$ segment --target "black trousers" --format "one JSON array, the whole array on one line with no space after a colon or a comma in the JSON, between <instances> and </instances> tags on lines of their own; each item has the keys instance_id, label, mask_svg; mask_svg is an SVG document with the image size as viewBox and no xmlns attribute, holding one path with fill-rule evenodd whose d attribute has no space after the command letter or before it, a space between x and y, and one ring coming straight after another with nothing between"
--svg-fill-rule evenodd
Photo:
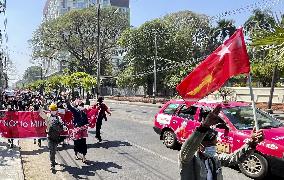
<instances>
[{"instance_id":1,"label":"black trousers","mask_svg":"<svg viewBox=\"0 0 284 180\"><path fill-rule=\"evenodd\" d=\"M103 118L102 117L98 117L97 121L96 122L96 137L98 140L102 140L100 130L101 130L102 122Z\"/></svg>"}]
</instances>

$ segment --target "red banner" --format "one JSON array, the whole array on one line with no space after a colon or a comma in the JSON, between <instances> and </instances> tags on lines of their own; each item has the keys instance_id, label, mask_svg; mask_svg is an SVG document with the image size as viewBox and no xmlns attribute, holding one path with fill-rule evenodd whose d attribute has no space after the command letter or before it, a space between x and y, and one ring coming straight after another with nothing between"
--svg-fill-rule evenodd
<instances>
[{"instance_id":1,"label":"red banner","mask_svg":"<svg viewBox=\"0 0 284 180\"><path fill-rule=\"evenodd\" d=\"M99 112L99 109L95 106L91 108L92 109L87 110L87 113L89 125L90 128L94 128L96 124L97 117Z\"/></svg>"},{"instance_id":2,"label":"red banner","mask_svg":"<svg viewBox=\"0 0 284 180\"><path fill-rule=\"evenodd\" d=\"M45 134L46 127L44 119L43 119L39 116L39 112L19 111L0 111L0 137L9 138L31 138L35 137L38 138L42 138L46 137L46 132ZM73 129L73 122L72 124L73 117L71 112L67 111L64 115L60 115L65 124L68 128L69 129ZM61 135L68 135L67 131L65 133Z\"/></svg>"}]
</instances>

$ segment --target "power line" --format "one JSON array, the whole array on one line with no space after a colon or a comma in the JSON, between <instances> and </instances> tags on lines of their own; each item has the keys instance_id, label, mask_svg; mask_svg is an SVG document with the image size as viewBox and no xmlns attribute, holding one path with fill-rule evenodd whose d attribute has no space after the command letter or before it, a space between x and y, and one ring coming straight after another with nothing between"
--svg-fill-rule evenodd
<instances>
[{"instance_id":1,"label":"power line","mask_svg":"<svg viewBox=\"0 0 284 180\"><path fill-rule=\"evenodd\" d=\"M282 0L263 0L260 2L258 2L247 5L240 8L223 12L209 18L210 21L218 20L218 19L226 17L231 15L238 14L248 11L252 11L259 8L262 9L263 9L274 6L284 1ZM162 72L167 70L171 70L179 67L198 64L199 63L206 58L206 56L204 57L199 58L189 61L181 62L177 62L172 60L168 60L174 62L175 64L171 66L166 66L156 70L158 71L156 72ZM131 76L132 75L126 76L128 77L132 77L139 78L148 75L153 74L153 66L150 66L146 71L139 73L136 74ZM276 48L282 46L280 45L276 46L270 46L264 47L267 49ZM196 27L200 27L202 26L195 21L194 26ZM162 59L164 59L160 57L160 61Z\"/></svg>"},{"instance_id":2,"label":"power line","mask_svg":"<svg viewBox=\"0 0 284 180\"><path fill-rule=\"evenodd\" d=\"M274 6L284 1L282 0L262 0L261 2L257 2L250 4L247 5L240 8L239 8L232 10L225 11L216 15L211 17L210 20L215 20L231 15L239 14L244 12L251 11L252 11L259 8L266 9L266 8Z\"/></svg>"}]
</instances>

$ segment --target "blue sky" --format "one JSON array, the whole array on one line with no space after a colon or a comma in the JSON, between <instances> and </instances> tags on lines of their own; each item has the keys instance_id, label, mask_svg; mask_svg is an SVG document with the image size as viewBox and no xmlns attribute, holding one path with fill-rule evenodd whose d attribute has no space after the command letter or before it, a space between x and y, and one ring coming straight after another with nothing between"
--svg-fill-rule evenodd
<instances>
[{"instance_id":1,"label":"blue sky","mask_svg":"<svg viewBox=\"0 0 284 180\"><path fill-rule=\"evenodd\" d=\"M33 31L38 27L42 20L42 12L46 0L7 0L7 7L8 29L10 56L16 68L11 79L16 79L21 78L26 68L32 65L30 62L30 57L31 51L27 42L32 36ZM230 10L234 10L248 5L254 3L261 7L266 7L261 3L265 0L249 0L251 1L243 0L232 1L224 0L175 0L177 1L169 0L130 0L131 16L131 25L138 26L149 20L160 17L170 13L185 10L189 10L194 12L201 13L211 16ZM250 14L250 10L236 15L227 16L227 18L235 20L238 26L241 25ZM283 2L276 6L283 8ZM276 0L271 0L272 2ZM2 19L0 19L2 24Z\"/></svg>"}]
</instances>

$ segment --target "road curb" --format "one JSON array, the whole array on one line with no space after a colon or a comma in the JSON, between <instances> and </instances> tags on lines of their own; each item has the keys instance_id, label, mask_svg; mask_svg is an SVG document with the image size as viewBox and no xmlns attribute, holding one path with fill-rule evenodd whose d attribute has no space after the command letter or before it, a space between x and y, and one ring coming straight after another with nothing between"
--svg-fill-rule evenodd
<instances>
[{"instance_id":1,"label":"road curb","mask_svg":"<svg viewBox=\"0 0 284 180\"><path fill-rule=\"evenodd\" d=\"M21 167L21 173L22 171L21 176L22 180L25 180L26 179L24 171L23 164L22 154L20 144L19 142L19 151L20 155Z\"/></svg>"},{"instance_id":2,"label":"road curb","mask_svg":"<svg viewBox=\"0 0 284 180\"><path fill-rule=\"evenodd\" d=\"M108 103L124 104L136 105L141 106L156 107L158 108L163 106L165 104L159 103L153 104L149 103L139 102L123 101L114 100L110 99L105 99L105 102Z\"/></svg>"}]
</instances>

